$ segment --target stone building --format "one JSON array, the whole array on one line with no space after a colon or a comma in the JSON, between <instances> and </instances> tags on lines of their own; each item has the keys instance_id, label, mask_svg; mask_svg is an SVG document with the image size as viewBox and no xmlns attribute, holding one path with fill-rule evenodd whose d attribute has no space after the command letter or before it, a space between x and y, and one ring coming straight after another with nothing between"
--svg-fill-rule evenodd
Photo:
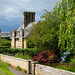
<instances>
[{"instance_id":1,"label":"stone building","mask_svg":"<svg viewBox=\"0 0 75 75\"><path fill-rule=\"evenodd\" d=\"M1 32L1 29L0 31L0 35L1 41L10 40L11 36L11 33L9 32Z\"/></svg>"},{"instance_id":2,"label":"stone building","mask_svg":"<svg viewBox=\"0 0 75 75\"><path fill-rule=\"evenodd\" d=\"M35 22L35 12L24 12L23 15L23 25L19 27L16 31L14 29L12 32L11 43L11 47L14 48L26 48L26 38L29 36L30 32L33 28L33 24L37 24L39 22Z\"/></svg>"}]
</instances>

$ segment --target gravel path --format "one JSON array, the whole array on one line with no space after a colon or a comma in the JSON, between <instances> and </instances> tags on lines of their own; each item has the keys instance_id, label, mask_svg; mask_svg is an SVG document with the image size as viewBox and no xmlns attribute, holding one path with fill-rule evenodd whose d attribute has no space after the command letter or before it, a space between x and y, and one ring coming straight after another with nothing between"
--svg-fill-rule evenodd
<instances>
[{"instance_id":1,"label":"gravel path","mask_svg":"<svg viewBox=\"0 0 75 75\"><path fill-rule=\"evenodd\" d=\"M2 74L4 73L0 71L1 75Z\"/></svg>"},{"instance_id":2,"label":"gravel path","mask_svg":"<svg viewBox=\"0 0 75 75\"><path fill-rule=\"evenodd\" d=\"M9 66L10 67L8 67L11 72L17 75L30 75L32 74L28 74L21 71L16 70L13 68Z\"/></svg>"}]
</instances>

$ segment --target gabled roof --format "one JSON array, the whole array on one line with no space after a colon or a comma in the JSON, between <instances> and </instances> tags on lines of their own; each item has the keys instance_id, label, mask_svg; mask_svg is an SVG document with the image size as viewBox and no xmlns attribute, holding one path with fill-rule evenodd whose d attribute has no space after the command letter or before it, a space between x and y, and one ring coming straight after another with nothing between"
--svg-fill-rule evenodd
<instances>
[{"instance_id":1,"label":"gabled roof","mask_svg":"<svg viewBox=\"0 0 75 75\"><path fill-rule=\"evenodd\" d=\"M5 33L0 33L0 37L5 38L10 38L11 37L11 33L7 32Z\"/></svg>"},{"instance_id":2,"label":"gabled roof","mask_svg":"<svg viewBox=\"0 0 75 75\"><path fill-rule=\"evenodd\" d=\"M28 37L28 35L29 35L31 30L33 29L33 25L35 25L39 22L37 21L38 22L33 22L31 23L25 28L26 32L24 34L24 38Z\"/></svg>"},{"instance_id":3,"label":"gabled roof","mask_svg":"<svg viewBox=\"0 0 75 75\"><path fill-rule=\"evenodd\" d=\"M25 27L24 32L24 38L25 38L29 35L31 30L33 29L33 25L36 25L39 21L30 23ZM15 38L19 38L20 29L23 29L23 25L19 27L16 32L17 32L17 33Z\"/></svg>"}]
</instances>

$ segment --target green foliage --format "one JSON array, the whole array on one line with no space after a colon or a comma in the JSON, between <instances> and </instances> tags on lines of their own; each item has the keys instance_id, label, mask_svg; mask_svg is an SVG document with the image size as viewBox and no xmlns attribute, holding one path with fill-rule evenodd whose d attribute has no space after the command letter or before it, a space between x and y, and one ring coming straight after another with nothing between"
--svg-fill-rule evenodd
<instances>
[{"instance_id":1,"label":"green foliage","mask_svg":"<svg viewBox=\"0 0 75 75\"><path fill-rule=\"evenodd\" d=\"M5 62L0 61L0 70L2 73L2 75L16 75L14 74L10 71L9 70L7 64L3 63Z\"/></svg>"},{"instance_id":2,"label":"green foliage","mask_svg":"<svg viewBox=\"0 0 75 75\"><path fill-rule=\"evenodd\" d=\"M56 68L63 69L68 71L75 72L75 56L74 55L71 59L71 62L69 63L60 64L56 65Z\"/></svg>"},{"instance_id":3,"label":"green foliage","mask_svg":"<svg viewBox=\"0 0 75 75\"><path fill-rule=\"evenodd\" d=\"M1 36L0 38L0 47L1 45Z\"/></svg>"},{"instance_id":4,"label":"green foliage","mask_svg":"<svg viewBox=\"0 0 75 75\"><path fill-rule=\"evenodd\" d=\"M27 70L24 70L25 73L27 73Z\"/></svg>"},{"instance_id":5,"label":"green foliage","mask_svg":"<svg viewBox=\"0 0 75 75\"><path fill-rule=\"evenodd\" d=\"M42 17L44 20L39 22L37 25L33 25L34 28L31 32L30 38L29 36L27 39L27 41L29 45L29 47L32 47L46 50L47 49L52 49L56 50L57 49L58 41L58 31L59 27L58 26L59 22L58 19L54 13L49 12L46 10L44 11L46 11Z\"/></svg>"},{"instance_id":6,"label":"green foliage","mask_svg":"<svg viewBox=\"0 0 75 75\"><path fill-rule=\"evenodd\" d=\"M3 49L10 48L10 46L0 46L0 50L2 47Z\"/></svg>"},{"instance_id":7,"label":"green foliage","mask_svg":"<svg viewBox=\"0 0 75 75\"><path fill-rule=\"evenodd\" d=\"M74 64L66 63L64 64L58 64L56 67L56 68L65 70L73 72L75 72L75 64L73 63Z\"/></svg>"},{"instance_id":8,"label":"green foliage","mask_svg":"<svg viewBox=\"0 0 75 75\"><path fill-rule=\"evenodd\" d=\"M0 49L0 53L3 54L13 56L20 58L27 59L28 60L32 58L36 55L38 55L38 53L42 50L34 49L11 49L13 48L9 49L11 48L7 49L9 48L3 49L4 48Z\"/></svg>"},{"instance_id":9,"label":"green foliage","mask_svg":"<svg viewBox=\"0 0 75 75\"><path fill-rule=\"evenodd\" d=\"M56 51L57 51L57 46L61 51L62 52L66 51L69 52L73 52L74 55L75 53L75 1L73 0L62 0L60 3L59 0L56 4L52 13L47 11L48 10L44 10L46 11L42 17L44 20L39 23L36 25L34 25L34 29L33 29L29 38L28 37L28 41L27 44L28 42L28 47L34 48L33 47L41 49L52 49Z\"/></svg>"},{"instance_id":10,"label":"green foliage","mask_svg":"<svg viewBox=\"0 0 75 75\"><path fill-rule=\"evenodd\" d=\"M1 41L0 46L11 46L11 41L9 41L5 40L7 41Z\"/></svg>"},{"instance_id":11,"label":"green foliage","mask_svg":"<svg viewBox=\"0 0 75 75\"><path fill-rule=\"evenodd\" d=\"M21 71L23 69L18 66L16 69L17 70Z\"/></svg>"},{"instance_id":12,"label":"green foliage","mask_svg":"<svg viewBox=\"0 0 75 75\"><path fill-rule=\"evenodd\" d=\"M17 66L16 69L16 70L23 71L26 73L27 73L27 70L23 70L21 67Z\"/></svg>"},{"instance_id":13,"label":"green foliage","mask_svg":"<svg viewBox=\"0 0 75 75\"><path fill-rule=\"evenodd\" d=\"M55 8L55 9L57 12L57 14L60 20L60 24L59 33L59 37L58 46L59 46L61 51L64 52L62 51L66 51L70 52L72 49L74 52L75 48L75 39L74 41L75 33L75 1L73 0L61 0L63 1L59 3L59 1L57 4Z\"/></svg>"}]
</instances>

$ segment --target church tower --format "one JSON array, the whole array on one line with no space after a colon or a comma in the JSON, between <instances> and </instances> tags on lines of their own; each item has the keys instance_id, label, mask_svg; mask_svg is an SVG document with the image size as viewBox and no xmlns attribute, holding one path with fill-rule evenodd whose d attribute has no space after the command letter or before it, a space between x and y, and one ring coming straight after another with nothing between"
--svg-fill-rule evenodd
<instances>
[{"instance_id":1,"label":"church tower","mask_svg":"<svg viewBox=\"0 0 75 75\"><path fill-rule=\"evenodd\" d=\"M23 12L23 29L30 23L35 21L35 12Z\"/></svg>"}]
</instances>

